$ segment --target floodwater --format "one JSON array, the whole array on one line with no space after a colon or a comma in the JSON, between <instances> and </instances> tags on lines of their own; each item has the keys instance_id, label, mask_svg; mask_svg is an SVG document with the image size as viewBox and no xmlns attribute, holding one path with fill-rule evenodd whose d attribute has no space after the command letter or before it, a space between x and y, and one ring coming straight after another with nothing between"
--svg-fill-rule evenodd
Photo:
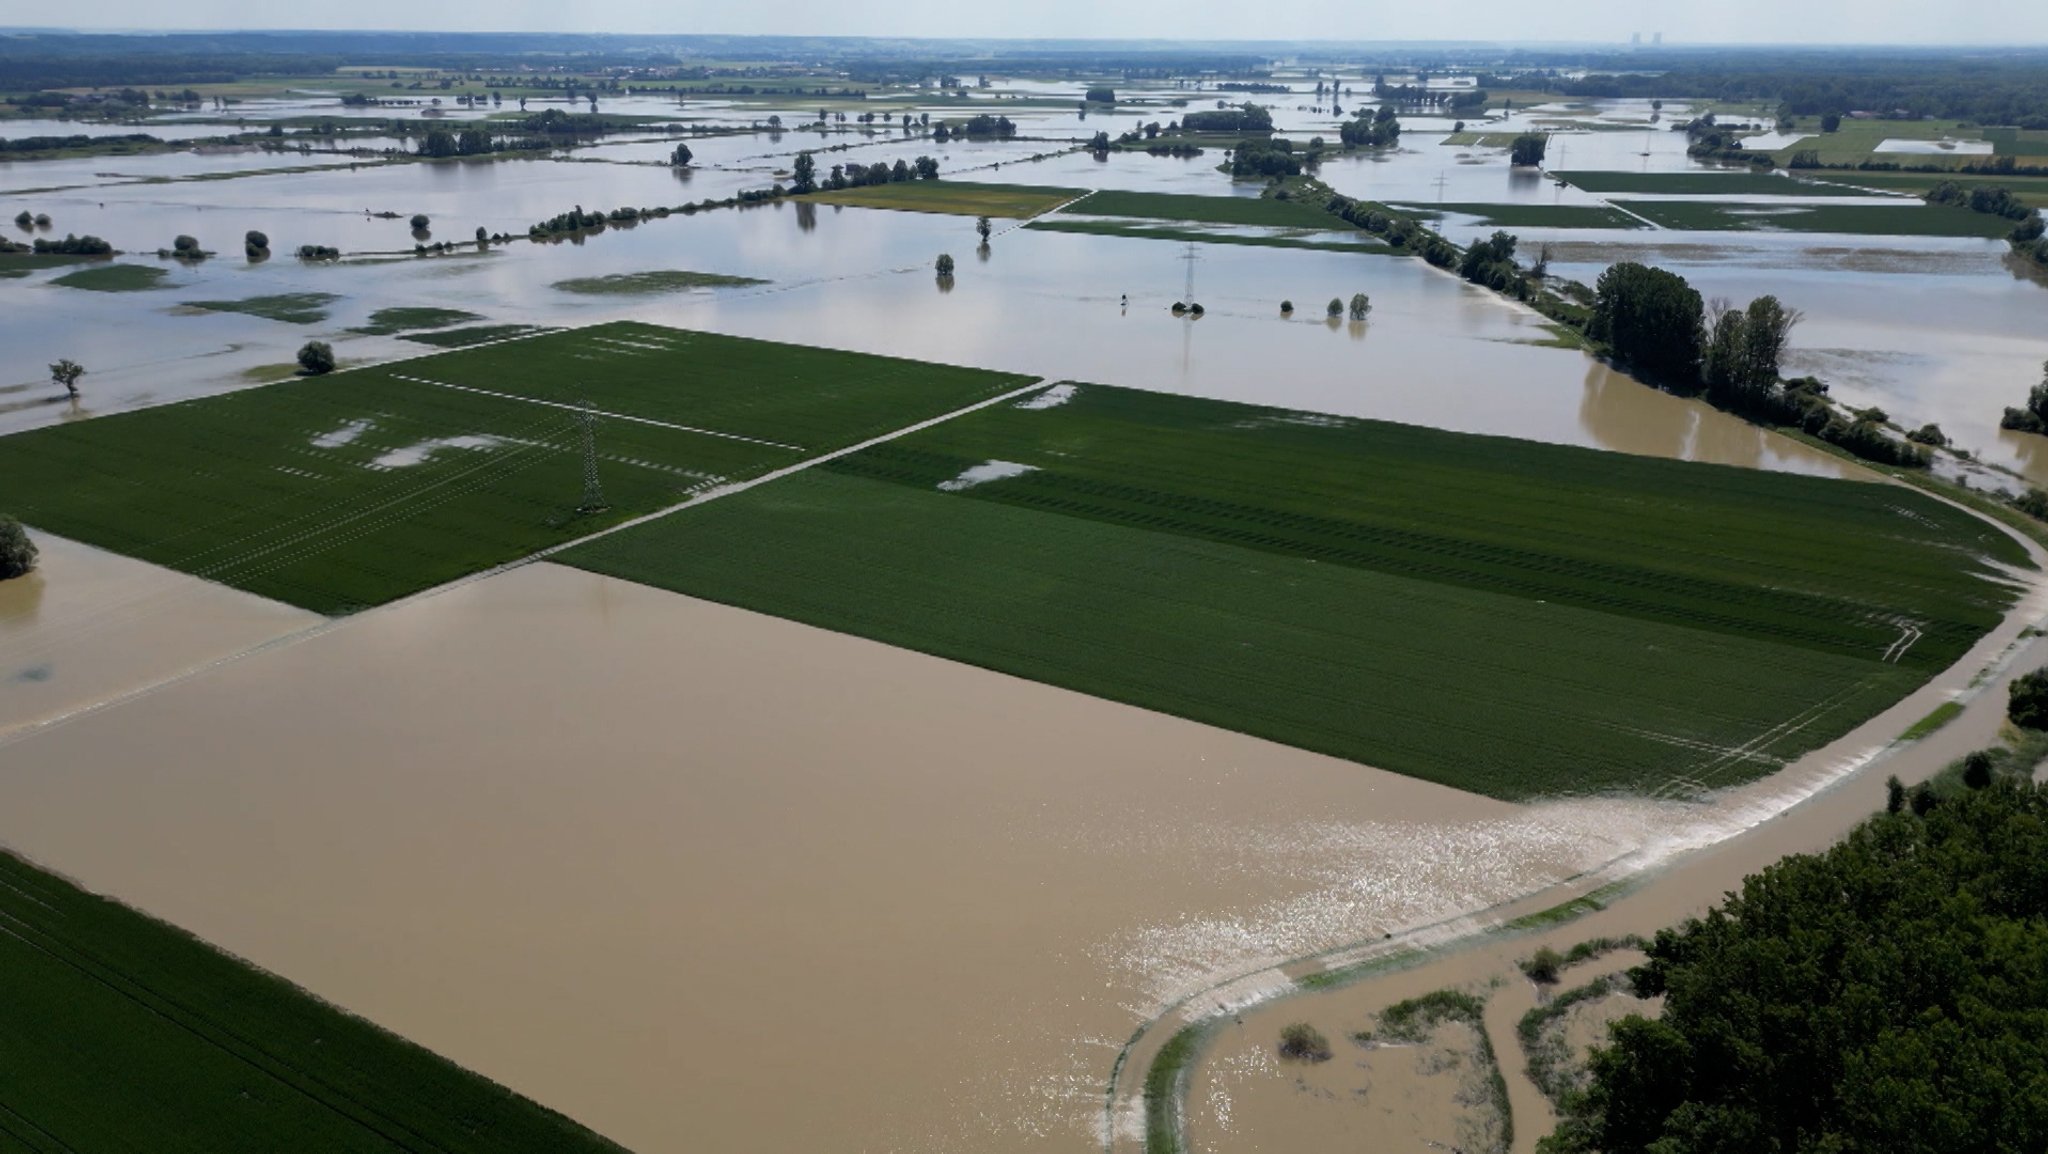
<instances>
[{"instance_id":1,"label":"floodwater","mask_svg":"<svg viewBox=\"0 0 2048 1154\"><path fill-rule=\"evenodd\" d=\"M1222 1044L1197 1064L1188 1098L1188 1126L1202 1151L1227 1152L1270 1148L1245 1111L1230 1108L1240 1095L1271 1098L1273 1086L1248 1085L1242 1047L1275 1036L1285 1023L1307 1019L1333 1038L1395 1001L1443 988L1489 989L1503 1002L1488 1012L1489 1029L1518 1106L1516 1149L1529 1151L1548 1125L1548 1107L1535 1102L1508 1026L1527 995L1514 961L1545 945L1561 950L1597 936L1650 935L1714 905L1746 876L1788 854L1821 850L1883 805L1881 774L1895 774L1911 785L1965 754L1996 742L2009 679L2048 660L2048 642L2021 632L2048 612L2048 594L2037 580L2024 605L1952 668L1883 715L1776 776L1697 803L1590 801L1570 805L1584 817L1613 805L1602 823L1612 830L1635 829L1642 841L1610 867L1496 908L1482 916L1451 919L1417 933L1329 956L1333 965L1401 950L1422 951L1419 959L1325 992L1285 996L1292 983L1276 973L1239 978L1192 999L1184 1014L1238 1005ZM1520 936L1482 932L1622 877L1634 886L1597 911L1550 930ZM1307 1147L1332 1148L1357 1141L1356 1115L1323 1112L1312 1122L1290 1117L1285 1131ZM1964 701L1964 714L1931 736L1909 746L1885 749L1892 738L1945 699ZM1170 1014L1132 1054L1138 1070L1180 1017ZM1623 963L1615 958L1567 975L1568 985ZM1139 1129L1126 1121L1117 1130L1118 1148L1140 1144ZM1312 972L1322 965L1310 961L1287 972Z\"/></svg>"},{"instance_id":2,"label":"floodwater","mask_svg":"<svg viewBox=\"0 0 2048 1154\"><path fill-rule=\"evenodd\" d=\"M20 365L37 365L92 347L85 405L98 413L243 385L243 368L287 363L308 336L333 340L342 359L390 359L423 351L407 341L347 334L379 306L431 304L465 308L497 323L582 324L627 316L652 322L982 367L1735 464L1844 475L1841 462L1704 407L1644 390L1574 351L1535 346L1550 335L1535 315L1408 258L1228 245L1197 246L1197 296L1208 312L1199 322L1171 317L1166 308L1185 292L1187 246L1169 242L1030 231L1006 224L983 254L967 218L814 205L787 204L655 221L567 245L515 244L454 257L309 267L285 257L253 265L233 256L171 271L170 289L103 295L48 285L55 273L0 284L22 326ZM638 299L576 296L549 288L555 280L677 267L769 279L769 286ZM179 314L178 301L311 291L337 294L330 321L303 327L233 313ZM534 203L555 204L566 194L552 185L564 169L674 182L666 169L537 161L477 166L424 180L539 181ZM45 383L0 384L0 431L66 419ZM217 221L207 235L266 221L263 212L299 213L302 232L310 209L208 208L181 200L179 210ZM424 165L318 176L364 179L384 204L421 179ZM1364 290L1376 304L1368 322L1327 327L1316 304ZM320 218L394 238L409 234L407 222L364 219L359 210ZM255 202L298 177L263 177L217 184ZM935 253L954 251L962 268L950 292L939 293L928 270ZM139 230L146 234L198 227L176 214ZM1282 319L1278 303L1296 301L1296 320ZM274 248L296 238L272 227Z\"/></svg>"},{"instance_id":3,"label":"floodwater","mask_svg":"<svg viewBox=\"0 0 2048 1154\"><path fill-rule=\"evenodd\" d=\"M1090 1142L1109 1062L1140 1016L1200 974L1313 929L1277 924L1353 872L1363 884L1341 905L1313 916L1346 934L1397 923L1407 904L1454 909L1475 891L1582 868L1584 849L1563 837L1453 846L1422 835L1446 825L1482 831L1518 821L1516 807L1109 702L545 563L347 622L0 749L0 843L163 917L642 1150L1075 1150Z\"/></svg>"},{"instance_id":4,"label":"floodwater","mask_svg":"<svg viewBox=\"0 0 2048 1154\"><path fill-rule=\"evenodd\" d=\"M252 647L321 623L318 615L30 529L40 552L39 568L25 576L0 583L0 738L199 668Z\"/></svg>"}]
</instances>

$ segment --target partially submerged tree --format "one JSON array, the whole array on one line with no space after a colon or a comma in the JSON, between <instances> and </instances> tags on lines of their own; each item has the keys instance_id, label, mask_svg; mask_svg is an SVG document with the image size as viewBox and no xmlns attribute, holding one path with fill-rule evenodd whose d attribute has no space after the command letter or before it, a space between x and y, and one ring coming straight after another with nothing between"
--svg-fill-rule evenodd
<instances>
[{"instance_id":1,"label":"partially submerged tree","mask_svg":"<svg viewBox=\"0 0 2048 1154\"><path fill-rule=\"evenodd\" d=\"M992 225L989 217L984 215L977 218L976 230L983 244L987 244L992 232Z\"/></svg>"},{"instance_id":2,"label":"partially submerged tree","mask_svg":"<svg viewBox=\"0 0 2048 1154\"><path fill-rule=\"evenodd\" d=\"M1278 1052L1282 1058L1296 1061L1319 1062L1327 1060L1333 1055L1328 1040L1322 1033L1306 1022L1294 1022L1282 1028Z\"/></svg>"},{"instance_id":3,"label":"partially submerged tree","mask_svg":"<svg viewBox=\"0 0 2048 1154\"><path fill-rule=\"evenodd\" d=\"M1350 320L1364 320L1371 310L1371 305L1368 295L1361 292L1353 295L1349 303L1348 309Z\"/></svg>"},{"instance_id":4,"label":"partially submerged tree","mask_svg":"<svg viewBox=\"0 0 2048 1154\"><path fill-rule=\"evenodd\" d=\"M12 516L0 515L0 581L25 575L35 567L39 551L19 521Z\"/></svg>"},{"instance_id":5,"label":"partially submerged tree","mask_svg":"<svg viewBox=\"0 0 2048 1154\"><path fill-rule=\"evenodd\" d=\"M955 273L955 260L950 254L940 254L935 261L935 267L936 275L942 279L950 279Z\"/></svg>"},{"instance_id":6,"label":"partially submerged tree","mask_svg":"<svg viewBox=\"0 0 2048 1154\"><path fill-rule=\"evenodd\" d=\"M333 371L336 366L336 360L331 346L324 341L310 341L302 347L297 356L298 363L305 375L322 375Z\"/></svg>"},{"instance_id":7,"label":"partially submerged tree","mask_svg":"<svg viewBox=\"0 0 2048 1154\"><path fill-rule=\"evenodd\" d=\"M50 365L49 370L53 381L66 389L69 396L75 400L80 394L77 382L86 372L83 366L67 357Z\"/></svg>"},{"instance_id":8,"label":"partially submerged tree","mask_svg":"<svg viewBox=\"0 0 2048 1154\"><path fill-rule=\"evenodd\" d=\"M792 194L800 195L807 194L816 190L815 159L809 151L798 153L793 164L793 177L791 187Z\"/></svg>"},{"instance_id":9,"label":"partially submerged tree","mask_svg":"<svg viewBox=\"0 0 2048 1154\"><path fill-rule=\"evenodd\" d=\"M2015 725L2025 729L2048 730L2048 669L2041 669L2016 677L2009 685L2008 719Z\"/></svg>"},{"instance_id":10,"label":"partially submerged tree","mask_svg":"<svg viewBox=\"0 0 2048 1154\"><path fill-rule=\"evenodd\" d=\"M686 143L679 143L674 150L671 157L671 165L675 167L687 167L692 162L693 152Z\"/></svg>"},{"instance_id":11,"label":"partially submerged tree","mask_svg":"<svg viewBox=\"0 0 2048 1154\"><path fill-rule=\"evenodd\" d=\"M1339 317L1343 314L1345 306L1341 299L1333 297L1329 302L1326 309L1327 316L1334 319Z\"/></svg>"},{"instance_id":12,"label":"partially submerged tree","mask_svg":"<svg viewBox=\"0 0 2048 1154\"><path fill-rule=\"evenodd\" d=\"M1530 167L1542 165L1547 149L1547 135L1538 133L1525 133L1516 137L1511 144L1510 153L1511 165L1518 167Z\"/></svg>"}]
</instances>

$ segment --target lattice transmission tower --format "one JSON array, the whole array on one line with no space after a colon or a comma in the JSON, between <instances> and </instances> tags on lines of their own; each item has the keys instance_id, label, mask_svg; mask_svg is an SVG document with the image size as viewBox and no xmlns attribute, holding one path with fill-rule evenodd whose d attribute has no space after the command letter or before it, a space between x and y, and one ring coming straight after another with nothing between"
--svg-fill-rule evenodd
<instances>
[{"instance_id":1,"label":"lattice transmission tower","mask_svg":"<svg viewBox=\"0 0 2048 1154\"><path fill-rule=\"evenodd\" d=\"M591 401L587 397L580 400L579 418L582 436L583 476L583 497L577 512L592 513L603 511L607 508L598 471L595 439L596 417Z\"/></svg>"}]
</instances>

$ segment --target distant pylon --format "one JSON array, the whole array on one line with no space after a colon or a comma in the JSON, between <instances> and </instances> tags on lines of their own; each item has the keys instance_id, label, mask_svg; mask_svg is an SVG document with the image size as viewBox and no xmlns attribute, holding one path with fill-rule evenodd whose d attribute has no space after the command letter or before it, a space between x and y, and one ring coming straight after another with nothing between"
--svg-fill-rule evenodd
<instances>
[{"instance_id":1,"label":"distant pylon","mask_svg":"<svg viewBox=\"0 0 2048 1154\"><path fill-rule=\"evenodd\" d=\"M598 473L595 440L596 414L587 396L581 400L579 415L582 432L583 464L583 499L577 510L582 513L592 513L604 511L607 507Z\"/></svg>"}]
</instances>

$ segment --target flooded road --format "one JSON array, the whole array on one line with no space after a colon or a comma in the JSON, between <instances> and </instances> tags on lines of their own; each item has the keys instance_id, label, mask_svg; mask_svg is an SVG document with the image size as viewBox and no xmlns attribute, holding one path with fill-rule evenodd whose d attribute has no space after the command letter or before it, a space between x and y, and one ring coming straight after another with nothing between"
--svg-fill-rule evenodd
<instances>
[{"instance_id":1,"label":"flooded road","mask_svg":"<svg viewBox=\"0 0 2048 1154\"><path fill-rule=\"evenodd\" d=\"M40 553L38 569L23 577L0 582L0 738L105 700L163 681L252 647L319 624L323 619L306 611L30 529Z\"/></svg>"}]
</instances>

